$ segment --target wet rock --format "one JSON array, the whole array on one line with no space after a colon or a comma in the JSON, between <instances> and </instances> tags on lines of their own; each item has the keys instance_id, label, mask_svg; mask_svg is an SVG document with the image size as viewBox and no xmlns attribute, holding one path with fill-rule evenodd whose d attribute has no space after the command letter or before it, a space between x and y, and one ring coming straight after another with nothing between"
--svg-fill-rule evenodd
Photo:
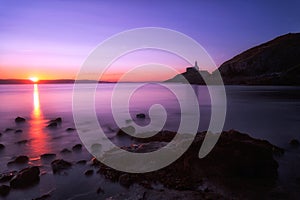
<instances>
[{"instance_id":1,"label":"wet rock","mask_svg":"<svg viewBox=\"0 0 300 200\"><path fill-rule=\"evenodd\" d=\"M56 156L56 154L52 153L45 153L47 154L43 154L39 157L42 157L40 158L45 160L48 159L54 159Z\"/></svg>"},{"instance_id":2,"label":"wet rock","mask_svg":"<svg viewBox=\"0 0 300 200\"><path fill-rule=\"evenodd\" d=\"M156 134L151 137L145 138L136 138L133 140L144 143L154 142L158 141L156 142L169 142L175 137L176 133L177 132L173 132L164 130L165 131L162 131Z\"/></svg>"},{"instance_id":3,"label":"wet rock","mask_svg":"<svg viewBox=\"0 0 300 200\"><path fill-rule=\"evenodd\" d=\"M15 122L17 123L21 123L26 121L26 119L22 117L17 116L19 117L15 118Z\"/></svg>"},{"instance_id":4,"label":"wet rock","mask_svg":"<svg viewBox=\"0 0 300 200\"><path fill-rule=\"evenodd\" d=\"M93 163L90 165L99 167L102 163L94 157L94 159L93 157L91 161Z\"/></svg>"},{"instance_id":5,"label":"wet rock","mask_svg":"<svg viewBox=\"0 0 300 200\"><path fill-rule=\"evenodd\" d=\"M3 150L5 147L6 146L0 143L0 150Z\"/></svg>"},{"instance_id":6,"label":"wet rock","mask_svg":"<svg viewBox=\"0 0 300 200\"><path fill-rule=\"evenodd\" d=\"M289 143L291 146L295 147L299 147L300 143L297 139L292 139Z\"/></svg>"},{"instance_id":7,"label":"wet rock","mask_svg":"<svg viewBox=\"0 0 300 200\"><path fill-rule=\"evenodd\" d=\"M0 131L0 136L1 138L2 134Z\"/></svg>"},{"instance_id":8,"label":"wet rock","mask_svg":"<svg viewBox=\"0 0 300 200\"><path fill-rule=\"evenodd\" d=\"M86 170L84 174L87 176L92 176L94 174L94 170Z\"/></svg>"},{"instance_id":9,"label":"wet rock","mask_svg":"<svg viewBox=\"0 0 300 200\"><path fill-rule=\"evenodd\" d=\"M71 168L72 164L69 162L62 159L57 159L59 160L54 160L51 164L52 170L54 174L59 173L64 170L66 170L70 168Z\"/></svg>"},{"instance_id":10,"label":"wet rock","mask_svg":"<svg viewBox=\"0 0 300 200\"><path fill-rule=\"evenodd\" d=\"M15 129L15 133L20 133L24 132L20 129L17 129L16 131Z\"/></svg>"},{"instance_id":11,"label":"wet rock","mask_svg":"<svg viewBox=\"0 0 300 200\"><path fill-rule=\"evenodd\" d=\"M13 164L27 164L29 160L30 159L26 156L23 155L16 157L14 160L9 162L8 165Z\"/></svg>"},{"instance_id":12,"label":"wet rock","mask_svg":"<svg viewBox=\"0 0 300 200\"><path fill-rule=\"evenodd\" d=\"M135 128L132 126L126 126L128 127L124 127L120 129L119 130L117 133L118 136L128 136L127 132L128 133L135 133Z\"/></svg>"},{"instance_id":13,"label":"wet rock","mask_svg":"<svg viewBox=\"0 0 300 200\"><path fill-rule=\"evenodd\" d=\"M66 130L67 132L71 132L77 130L74 128L67 128Z\"/></svg>"},{"instance_id":14,"label":"wet rock","mask_svg":"<svg viewBox=\"0 0 300 200\"><path fill-rule=\"evenodd\" d=\"M64 154L67 153L71 153L71 150L70 150L66 148L64 148L64 149L59 152Z\"/></svg>"},{"instance_id":15,"label":"wet rock","mask_svg":"<svg viewBox=\"0 0 300 200\"><path fill-rule=\"evenodd\" d=\"M0 182L6 182L11 180L17 173L17 171L10 171L12 172L8 172L0 174Z\"/></svg>"},{"instance_id":16,"label":"wet rock","mask_svg":"<svg viewBox=\"0 0 300 200\"><path fill-rule=\"evenodd\" d=\"M129 187L132 183L132 181L129 175L128 174L124 174L119 177L119 182L122 186Z\"/></svg>"},{"instance_id":17,"label":"wet rock","mask_svg":"<svg viewBox=\"0 0 300 200\"><path fill-rule=\"evenodd\" d=\"M138 113L137 115L136 113L136 118L143 119L147 118L146 117L146 115L142 113Z\"/></svg>"},{"instance_id":18,"label":"wet rock","mask_svg":"<svg viewBox=\"0 0 300 200\"><path fill-rule=\"evenodd\" d=\"M14 130L15 129L9 128L7 128L3 131L6 132L10 132Z\"/></svg>"},{"instance_id":19,"label":"wet rock","mask_svg":"<svg viewBox=\"0 0 300 200\"><path fill-rule=\"evenodd\" d=\"M25 188L34 185L38 183L40 178L39 177L40 172L39 167L35 166L31 167L29 167L21 170L10 182L10 186L13 188Z\"/></svg>"},{"instance_id":20,"label":"wet rock","mask_svg":"<svg viewBox=\"0 0 300 200\"><path fill-rule=\"evenodd\" d=\"M103 189L100 187L97 189L97 194L103 193L101 194L104 194L105 193Z\"/></svg>"},{"instance_id":21,"label":"wet rock","mask_svg":"<svg viewBox=\"0 0 300 200\"><path fill-rule=\"evenodd\" d=\"M84 165L88 162L85 160L80 160L75 163L77 164Z\"/></svg>"},{"instance_id":22,"label":"wet rock","mask_svg":"<svg viewBox=\"0 0 300 200\"><path fill-rule=\"evenodd\" d=\"M10 191L10 187L6 185L1 185L0 188L0 196L4 196L3 197L8 195Z\"/></svg>"},{"instance_id":23,"label":"wet rock","mask_svg":"<svg viewBox=\"0 0 300 200\"><path fill-rule=\"evenodd\" d=\"M21 140L15 143L21 145L21 144L25 144L29 141L27 140Z\"/></svg>"},{"instance_id":24,"label":"wet rock","mask_svg":"<svg viewBox=\"0 0 300 200\"><path fill-rule=\"evenodd\" d=\"M44 200L52 198L51 197L51 195L49 194L45 194L40 197L33 199L34 200Z\"/></svg>"},{"instance_id":25,"label":"wet rock","mask_svg":"<svg viewBox=\"0 0 300 200\"><path fill-rule=\"evenodd\" d=\"M50 128L55 128L59 125L58 124L57 122L52 122L48 124L47 127Z\"/></svg>"},{"instance_id":26,"label":"wet rock","mask_svg":"<svg viewBox=\"0 0 300 200\"><path fill-rule=\"evenodd\" d=\"M99 166L99 170L96 172L99 173L105 176L105 178L109 179L110 180L115 182L119 180L120 175L124 174L119 171L113 169L107 166L106 166L99 162L100 163Z\"/></svg>"},{"instance_id":27,"label":"wet rock","mask_svg":"<svg viewBox=\"0 0 300 200\"><path fill-rule=\"evenodd\" d=\"M74 151L81 151L82 149L82 144L77 144L73 146L72 149Z\"/></svg>"},{"instance_id":28,"label":"wet rock","mask_svg":"<svg viewBox=\"0 0 300 200\"><path fill-rule=\"evenodd\" d=\"M204 138L207 132L198 133L195 138L192 144L182 156L170 165L157 171L143 174L131 174L117 171L100 163L98 172L102 174L107 178L113 181L118 181L127 187L133 183L140 183L144 181L150 182L161 182L165 187L179 190L184 190L195 189L204 179L213 179L218 176L218 180L225 181L229 178L238 185L250 183L249 181L257 180L256 182L262 185L276 182L277 176L278 163L273 158L273 154L283 154L284 150L271 144L267 141L263 140L255 139L247 135L234 130L230 130L221 134L220 138L214 148L205 158L199 159L198 154ZM151 151L161 147L167 142L171 140L177 133L163 131L152 137L140 140L146 142L135 146L124 147L126 150L138 153L143 153Z\"/></svg>"},{"instance_id":29,"label":"wet rock","mask_svg":"<svg viewBox=\"0 0 300 200\"><path fill-rule=\"evenodd\" d=\"M59 117L58 118L50 120L49 123L51 123L55 122L59 124L62 123L62 119L63 118Z\"/></svg>"}]
</instances>

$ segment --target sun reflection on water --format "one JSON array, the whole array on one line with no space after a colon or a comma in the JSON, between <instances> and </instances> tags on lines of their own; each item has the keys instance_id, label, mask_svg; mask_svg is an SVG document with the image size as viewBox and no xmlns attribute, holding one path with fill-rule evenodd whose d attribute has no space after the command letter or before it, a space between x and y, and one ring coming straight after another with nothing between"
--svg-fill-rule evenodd
<instances>
[{"instance_id":1,"label":"sun reflection on water","mask_svg":"<svg viewBox=\"0 0 300 200\"><path fill-rule=\"evenodd\" d=\"M42 113L40 105L39 91L38 84L34 84L33 95L33 108L31 116L30 131L30 135L33 140L31 142L31 148L32 146L31 152L34 156L38 156L42 154L47 152L49 150L47 142L47 134L44 132L45 120Z\"/></svg>"},{"instance_id":2,"label":"sun reflection on water","mask_svg":"<svg viewBox=\"0 0 300 200\"><path fill-rule=\"evenodd\" d=\"M41 119L41 114L40 105L39 96L38 85L36 84L34 84L33 100L33 118L36 119Z\"/></svg>"}]
</instances>

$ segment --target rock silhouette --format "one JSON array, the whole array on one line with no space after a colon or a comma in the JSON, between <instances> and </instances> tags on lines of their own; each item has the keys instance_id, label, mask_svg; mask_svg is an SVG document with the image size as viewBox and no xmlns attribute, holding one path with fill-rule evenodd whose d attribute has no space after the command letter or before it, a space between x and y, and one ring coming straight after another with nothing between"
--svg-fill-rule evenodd
<instances>
[{"instance_id":1,"label":"rock silhouette","mask_svg":"<svg viewBox=\"0 0 300 200\"><path fill-rule=\"evenodd\" d=\"M54 174L59 173L64 170L71 168L72 164L69 162L62 159L57 159L59 160L54 160L51 164L52 170Z\"/></svg>"},{"instance_id":2,"label":"rock silhouette","mask_svg":"<svg viewBox=\"0 0 300 200\"><path fill-rule=\"evenodd\" d=\"M31 167L29 167L21 170L10 182L10 186L13 188L25 188L33 185L39 182L39 176L40 172L39 167L35 166Z\"/></svg>"},{"instance_id":3,"label":"rock silhouette","mask_svg":"<svg viewBox=\"0 0 300 200\"><path fill-rule=\"evenodd\" d=\"M26 121L26 119L22 117L17 116L19 117L15 118L15 122L17 123L21 123Z\"/></svg>"}]
</instances>

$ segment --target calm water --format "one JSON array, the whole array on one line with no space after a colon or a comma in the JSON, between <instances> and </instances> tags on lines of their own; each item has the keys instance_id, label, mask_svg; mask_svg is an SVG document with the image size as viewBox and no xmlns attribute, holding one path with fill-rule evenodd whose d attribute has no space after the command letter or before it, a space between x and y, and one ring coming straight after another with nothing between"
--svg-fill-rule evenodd
<instances>
[{"instance_id":1,"label":"calm water","mask_svg":"<svg viewBox=\"0 0 300 200\"><path fill-rule=\"evenodd\" d=\"M44 153L56 153L58 158L62 158L74 162L83 159L89 160L93 157L86 151L64 155L58 153L64 148L71 149L73 145L81 142L76 132L66 132L65 128L75 127L72 115L72 94L73 84L55 84L53 85L0 85L0 97L1 101L0 110L0 130L2 134L0 142L6 146L5 150L0 152L0 172L23 168L20 166L6 166L7 162L19 155L29 155L31 164L41 165L42 171L46 173L41 176L40 184L28 190L13 190L6 199L13 199L21 197L25 199L30 199L52 191L52 197L79 199L85 197L99 197L95 192L100 185L105 191L104 197L108 197L125 189L110 182L97 175L78 178L78 173L82 174L88 168L84 166L76 166L68 171L69 176L52 176L50 164L40 160L39 156ZM295 182L295 177L300 177L299 169L300 154L299 150L290 148L288 142L293 138L300 140L300 87L249 86L226 86L228 107L224 130L235 129L247 133L256 138L266 139L279 146L285 148L287 152L283 158L278 158L280 165L280 173L279 186L290 191L296 195L300 185ZM180 108L178 100L174 94L164 87L156 84L148 84L134 92L129 102L129 112L137 124L146 125L150 123L150 119L136 120L134 116L138 113L147 113L152 104L160 104L165 108L168 117L164 129L177 131L180 120ZM107 135L116 143L120 145L127 144L128 141L117 140L114 136L118 128L111 113L111 96L115 84L100 84L97 89L95 97L95 106L99 122ZM206 130L209 124L211 103L207 89L203 86L192 86L198 97L200 104L200 118L199 131ZM174 89L187 109L194 109L194 105L189 102L190 95L186 91L186 85L178 84L171 84L167 86ZM118 117L124 118L122 126L128 126L132 121L125 114L127 109L121 98L118 107ZM63 124L55 130L46 129L47 121L57 117L63 117ZM16 125L13 120L18 115L26 118L28 122L24 124ZM125 94L136 84L125 84L121 91ZM5 128L22 129L22 133L4 132ZM87 89L82 91L83 100L90 87L89 83L83 85ZM28 140L27 144L16 144L22 140Z\"/></svg>"}]
</instances>

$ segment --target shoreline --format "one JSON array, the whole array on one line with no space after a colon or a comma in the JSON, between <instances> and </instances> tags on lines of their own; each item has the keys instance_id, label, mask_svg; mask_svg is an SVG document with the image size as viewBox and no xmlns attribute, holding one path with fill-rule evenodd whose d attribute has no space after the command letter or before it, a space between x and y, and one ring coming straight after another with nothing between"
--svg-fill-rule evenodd
<instances>
[{"instance_id":1,"label":"shoreline","mask_svg":"<svg viewBox=\"0 0 300 200\"><path fill-rule=\"evenodd\" d=\"M111 195L112 199L120 199L141 193L149 199L159 199L163 194L168 199L179 197L188 199L205 198L237 199L256 195L257 191L265 191L266 198L276 192L276 182L278 179L278 162L276 157L284 157L282 149L273 145L266 141L252 138L249 135L233 130L223 132L214 150L205 159L198 159L197 154L202 141L204 132L198 133L192 145L187 152L176 161L170 165L160 170L144 174L134 174L122 173L105 166L88 154L83 146L76 143L71 150L57 149L60 153L48 152L38 158L33 158L28 155L23 158L19 156L10 159L12 164L8 164L8 169L12 166L16 166L20 170L5 171L1 171L1 178L7 181L1 181L1 185L10 185L10 191L5 196L9 197L20 190L12 188L11 181L22 174L22 170L37 166L40 170L37 177L38 181L34 181L33 186L30 182L22 191L25 192L31 188L39 187L39 183L44 184L46 179L59 179L64 178L73 180L74 174L73 170L78 171L82 174L81 181L83 181L87 178L95 179L99 176L117 187L121 187L117 193ZM134 149L132 146L124 146L125 149L135 152L144 152L154 148L157 143L170 141L174 136L175 132L165 131L157 134L149 139L133 139ZM99 197L108 192L100 186L92 194ZM56 191L63 188L52 188L52 192L40 195L41 197L45 195L50 199L56 195ZM69 131L65 130L69 134L76 134L76 130L70 128ZM72 160L72 154L77 155L81 155L80 159ZM7 134L12 134L13 129L2 133L2 137ZM242 184L248 189L239 191L239 186ZM30 142L23 141L26 145L30 145ZM234 170L230 170L231 167L238 167ZM60 121L58 118L50 122ZM116 134L116 137L123 137ZM245 155L251 160L247 160ZM262 170L262 166L267 167ZM57 129L54 127L53 132ZM181 173L184 177L179 176ZM268 191L265 190L267 185ZM42 164L34 164L37 162ZM249 187L251 191L249 195Z\"/></svg>"}]
</instances>

